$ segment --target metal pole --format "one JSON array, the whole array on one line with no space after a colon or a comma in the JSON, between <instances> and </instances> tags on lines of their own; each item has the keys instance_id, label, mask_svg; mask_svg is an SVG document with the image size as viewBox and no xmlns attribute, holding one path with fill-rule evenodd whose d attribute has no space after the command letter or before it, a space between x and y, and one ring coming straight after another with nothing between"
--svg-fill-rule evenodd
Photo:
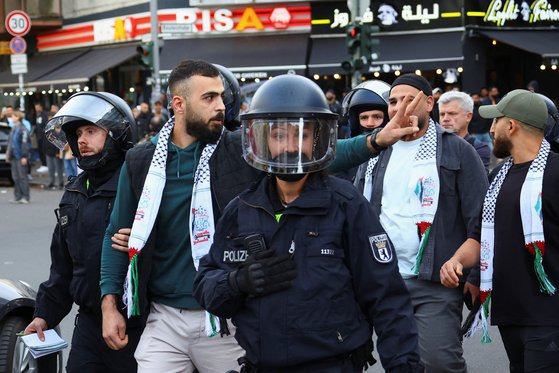
<instances>
[{"instance_id":1,"label":"metal pole","mask_svg":"<svg viewBox=\"0 0 559 373\"><path fill-rule=\"evenodd\" d=\"M160 73L159 45L158 36L158 29L157 6L157 0L150 0L151 35L151 39L153 44L153 73L154 85L152 91L151 103L152 107L159 98L161 90Z\"/></svg>"},{"instance_id":2,"label":"metal pole","mask_svg":"<svg viewBox=\"0 0 559 373\"><path fill-rule=\"evenodd\" d=\"M348 6L352 22L356 25L360 24L361 17L361 13L360 5L361 1L355 0L348 0ZM355 70L352 75L352 79L351 83L353 88L354 87L362 82L361 78L362 76L360 70ZM354 53L353 58L354 61L360 57L360 51L356 50Z\"/></svg>"},{"instance_id":3,"label":"metal pole","mask_svg":"<svg viewBox=\"0 0 559 373\"><path fill-rule=\"evenodd\" d=\"M21 74L18 74L19 87L20 95L19 99L20 103L20 110L24 111L25 109L25 103L23 94L24 90L24 81L23 74L19 73Z\"/></svg>"}]
</instances>

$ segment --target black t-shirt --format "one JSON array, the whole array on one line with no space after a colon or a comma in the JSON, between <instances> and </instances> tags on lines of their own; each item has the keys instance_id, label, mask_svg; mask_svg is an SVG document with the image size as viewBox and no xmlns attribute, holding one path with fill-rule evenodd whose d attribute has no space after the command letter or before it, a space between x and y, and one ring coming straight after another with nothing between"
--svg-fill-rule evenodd
<instances>
[{"instance_id":1,"label":"black t-shirt","mask_svg":"<svg viewBox=\"0 0 559 373\"><path fill-rule=\"evenodd\" d=\"M491 321L493 325L509 325L540 326L559 325L559 290L552 296L541 292L534 268L534 256L525 248L520 211L520 192L531 162L513 165L505 178L496 202L495 223L495 249L492 298ZM543 265L550 281L559 289L559 154L551 152L548 158L543 180L543 222L545 241Z\"/></svg>"}]
</instances>

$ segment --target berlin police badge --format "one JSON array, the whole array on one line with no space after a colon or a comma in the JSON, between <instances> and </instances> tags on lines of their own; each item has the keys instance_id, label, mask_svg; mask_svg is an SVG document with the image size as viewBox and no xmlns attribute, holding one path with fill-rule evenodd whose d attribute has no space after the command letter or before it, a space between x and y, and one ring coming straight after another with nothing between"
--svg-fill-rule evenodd
<instances>
[{"instance_id":1,"label":"berlin police badge","mask_svg":"<svg viewBox=\"0 0 559 373\"><path fill-rule=\"evenodd\" d=\"M393 258L393 251L389 240L387 234L382 234L378 235L369 236L369 240L372 252L374 257L377 262L382 263L390 263Z\"/></svg>"}]
</instances>

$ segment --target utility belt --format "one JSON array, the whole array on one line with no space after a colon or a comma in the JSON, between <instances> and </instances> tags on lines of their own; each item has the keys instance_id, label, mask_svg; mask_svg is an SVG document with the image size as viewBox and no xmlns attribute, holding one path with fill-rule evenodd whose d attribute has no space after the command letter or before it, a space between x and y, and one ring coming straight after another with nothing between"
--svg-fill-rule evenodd
<instances>
[{"instance_id":1,"label":"utility belt","mask_svg":"<svg viewBox=\"0 0 559 373\"><path fill-rule=\"evenodd\" d=\"M260 367L253 364L244 357L237 360L241 366L240 373L281 373L287 370L291 373L301 373L318 372L339 365L350 362L355 370L362 371L368 367L374 365L376 361L373 356L374 345L371 338L365 344L350 352L335 356L287 367L275 368L270 368Z\"/></svg>"}]
</instances>

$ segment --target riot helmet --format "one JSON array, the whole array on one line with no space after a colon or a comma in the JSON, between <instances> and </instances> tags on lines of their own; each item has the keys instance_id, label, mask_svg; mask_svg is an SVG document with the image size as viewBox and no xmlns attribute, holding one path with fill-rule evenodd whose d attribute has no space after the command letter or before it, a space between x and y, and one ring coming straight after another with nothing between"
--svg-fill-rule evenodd
<instances>
[{"instance_id":1,"label":"riot helmet","mask_svg":"<svg viewBox=\"0 0 559 373\"><path fill-rule=\"evenodd\" d=\"M253 167L276 175L300 175L299 178L284 178L284 180L297 180L307 173L325 169L335 157L337 114L330 111L325 97L319 86L308 78L291 74L276 76L259 87L252 99L250 110L240 116L244 159Z\"/></svg>"},{"instance_id":2,"label":"riot helmet","mask_svg":"<svg viewBox=\"0 0 559 373\"><path fill-rule=\"evenodd\" d=\"M131 110L124 100L113 94L105 92L84 91L72 95L67 102L46 125L45 132L47 139L61 150L67 143L78 162L81 169L92 170L102 167L111 161L123 160L125 152L133 146L136 140L136 122ZM90 124L97 126L107 132L105 144L102 152L96 155L81 157L79 150L76 129L81 126Z\"/></svg>"},{"instance_id":3,"label":"riot helmet","mask_svg":"<svg viewBox=\"0 0 559 373\"><path fill-rule=\"evenodd\" d=\"M551 99L542 94L537 93L544 101L547 107L548 113L548 118L546 123L545 132L545 138L550 143L552 151L559 152L559 112L556 106Z\"/></svg>"},{"instance_id":4,"label":"riot helmet","mask_svg":"<svg viewBox=\"0 0 559 373\"><path fill-rule=\"evenodd\" d=\"M359 122L359 116L363 111L378 110L383 111L384 118L380 126L384 126L388 121L388 100L390 89L390 85L383 81L379 80L370 80L362 83L357 86L346 95L342 103L342 114L348 121L351 131L352 138L364 132L369 132L373 130L361 126Z\"/></svg>"},{"instance_id":5,"label":"riot helmet","mask_svg":"<svg viewBox=\"0 0 559 373\"><path fill-rule=\"evenodd\" d=\"M224 121L226 126L230 123L235 123L235 126L239 126L237 122L240 110L241 103L240 90L240 85L232 72L224 66L217 64L213 64L219 71L224 87L223 101L225 106L225 114Z\"/></svg>"}]
</instances>

